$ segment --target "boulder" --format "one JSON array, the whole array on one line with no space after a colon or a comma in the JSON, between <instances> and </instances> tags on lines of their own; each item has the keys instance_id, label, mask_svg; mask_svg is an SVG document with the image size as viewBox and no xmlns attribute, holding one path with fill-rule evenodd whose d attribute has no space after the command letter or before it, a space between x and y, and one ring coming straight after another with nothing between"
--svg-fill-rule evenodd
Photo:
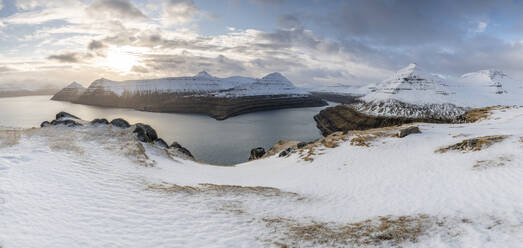
<instances>
[{"instance_id":1,"label":"boulder","mask_svg":"<svg viewBox=\"0 0 523 248\"><path fill-rule=\"evenodd\" d=\"M130 126L130 124L125 120L121 118L118 118L113 120L109 123L116 127L123 128L129 128Z\"/></svg>"},{"instance_id":2,"label":"boulder","mask_svg":"<svg viewBox=\"0 0 523 248\"><path fill-rule=\"evenodd\" d=\"M168 148L168 145L167 144L163 139L159 138L160 139L156 139L154 142L154 144L160 147L164 148Z\"/></svg>"},{"instance_id":3,"label":"boulder","mask_svg":"<svg viewBox=\"0 0 523 248\"><path fill-rule=\"evenodd\" d=\"M107 119L95 119L90 122L93 125L108 125L109 123Z\"/></svg>"},{"instance_id":4,"label":"boulder","mask_svg":"<svg viewBox=\"0 0 523 248\"><path fill-rule=\"evenodd\" d=\"M56 120L65 119L63 118L72 119L79 119L79 118L73 115L63 111L62 111L57 114L56 115Z\"/></svg>"},{"instance_id":5,"label":"boulder","mask_svg":"<svg viewBox=\"0 0 523 248\"><path fill-rule=\"evenodd\" d=\"M282 151L279 155L279 157L284 157L288 155L293 151L294 151L294 148L287 148L286 150Z\"/></svg>"},{"instance_id":6,"label":"boulder","mask_svg":"<svg viewBox=\"0 0 523 248\"><path fill-rule=\"evenodd\" d=\"M173 149L186 156L192 158L194 158L190 151L181 145L177 142L173 142L169 148L169 149Z\"/></svg>"},{"instance_id":7,"label":"boulder","mask_svg":"<svg viewBox=\"0 0 523 248\"><path fill-rule=\"evenodd\" d=\"M173 142L169 148L174 148L175 149L182 148L182 146L177 142Z\"/></svg>"},{"instance_id":8,"label":"boulder","mask_svg":"<svg viewBox=\"0 0 523 248\"><path fill-rule=\"evenodd\" d=\"M63 125L69 127L74 127L81 126L83 125L73 120L69 119L64 119L66 120L55 120L51 121L50 125Z\"/></svg>"},{"instance_id":9,"label":"boulder","mask_svg":"<svg viewBox=\"0 0 523 248\"><path fill-rule=\"evenodd\" d=\"M255 160L261 158L266 152L264 148L262 147L259 147L252 149L250 153L249 161L251 160Z\"/></svg>"},{"instance_id":10,"label":"boulder","mask_svg":"<svg viewBox=\"0 0 523 248\"><path fill-rule=\"evenodd\" d=\"M149 143L153 142L158 139L158 136L155 130L150 126L145 124L139 123L135 125L137 126L136 127L135 130L132 132L136 134L138 139L143 142Z\"/></svg>"},{"instance_id":11,"label":"boulder","mask_svg":"<svg viewBox=\"0 0 523 248\"><path fill-rule=\"evenodd\" d=\"M420 133L421 133L420 129L416 126L411 126L413 127L410 127L399 130L398 135L398 137L402 138L411 134Z\"/></svg>"},{"instance_id":12,"label":"boulder","mask_svg":"<svg viewBox=\"0 0 523 248\"><path fill-rule=\"evenodd\" d=\"M300 149L306 146L308 144L305 142L301 142L297 144L297 148Z\"/></svg>"},{"instance_id":13,"label":"boulder","mask_svg":"<svg viewBox=\"0 0 523 248\"><path fill-rule=\"evenodd\" d=\"M45 121L41 123L40 127L46 127L50 125L51 124L47 121Z\"/></svg>"},{"instance_id":14,"label":"boulder","mask_svg":"<svg viewBox=\"0 0 523 248\"><path fill-rule=\"evenodd\" d=\"M178 148L177 151L191 158L194 158L190 151L184 147L180 147L182 148Z\"/></svg>"}]
</instances>

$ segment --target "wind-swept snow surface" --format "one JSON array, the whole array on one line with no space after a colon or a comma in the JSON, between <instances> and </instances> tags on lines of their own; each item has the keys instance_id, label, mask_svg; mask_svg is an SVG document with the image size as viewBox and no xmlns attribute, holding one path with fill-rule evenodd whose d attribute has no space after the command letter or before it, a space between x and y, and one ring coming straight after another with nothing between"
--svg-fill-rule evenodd
<instances>
[{"instance_id":1,"label":"wind-swept snow surface","mask_svg":"<svg viewBox=\"0 0 523 248\"><path fill-rule=\"evenodd\" d=\"M166 150L147 144L139 143L129 130L114 129L109 126L68 128L57 126L19 131L0 131L0 246L5 248L18 247L269 247L273 246L308 247L398 246L407 247L520 247L523 242L523 135L523 108L497 109L489 119L470 124L419 124L422 133L400 138L383 134L394 129L384 129L368 135L364 133L330 136L337 144L328 141L311 144L285 158L276 156L231 167L210 166L170 156ZM479 146L479 151L436 151L467 139L503 134L498 144Z\"/></svg>"}]
</instances>

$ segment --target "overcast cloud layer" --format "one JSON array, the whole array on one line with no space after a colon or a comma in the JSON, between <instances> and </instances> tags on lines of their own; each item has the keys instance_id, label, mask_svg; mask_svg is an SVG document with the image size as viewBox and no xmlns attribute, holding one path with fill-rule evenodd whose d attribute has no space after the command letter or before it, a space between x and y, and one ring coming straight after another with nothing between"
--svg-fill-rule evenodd
<instances>
[{"instance_id":1,"label":"overcast cloud layer","mask_svg":"<svg viewBox=\"0 0 523 248\"><path fill-rule=\"evenodd\" d=\"M60 0L55 1L23 0L0 0L0 84L39 85L64 85L74 80L86 85L97 78L103 77L117 80L192 75L204 69L216 76L237 75L259 77L274 71L281 72L297 85L364 84L377 82L411 62L416 62L428 71L455 76L468 72L497 67L518 80L523 78L523 2L507 0L493 1L473 0L451 1L381 0L330 1L252 0L205 1L191 0Z\"/></svg>"}]
</instances>

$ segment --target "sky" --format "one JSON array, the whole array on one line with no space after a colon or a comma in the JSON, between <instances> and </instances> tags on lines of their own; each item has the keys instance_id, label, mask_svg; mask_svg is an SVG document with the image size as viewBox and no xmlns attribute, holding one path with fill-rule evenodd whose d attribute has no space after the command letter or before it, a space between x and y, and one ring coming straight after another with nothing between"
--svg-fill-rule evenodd
<instances>
[{"instance_id":1,"label":"sky","mask_svg":"<svg viewBox=\"0 0 523 248\"><path fill-rule=\"evenodd\" d=\"M193 75L204 70L215 76L224 77L235 75L261 77L272 72L280 72L297 85L309 87L342 84L362 85L381 81L397 70L413 62L430 72L453 76L485 69L499 69L516 79L523 80L523 14L523 1L509 0L491 1L481 0L441 1L406 0L167 0L0 0L0 84L16 87L34 87L63 86L73 81L86 85L99 78L119 80Z\"/></svg>"}]
</instances>

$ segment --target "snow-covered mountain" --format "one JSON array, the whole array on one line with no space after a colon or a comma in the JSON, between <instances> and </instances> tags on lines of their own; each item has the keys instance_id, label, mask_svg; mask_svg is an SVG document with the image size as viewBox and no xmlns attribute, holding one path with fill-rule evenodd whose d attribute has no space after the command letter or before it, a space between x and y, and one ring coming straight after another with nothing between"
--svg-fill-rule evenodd
<instances>
[{"instance_id":1,"label":"snow-covered mountain","mask_svg":"<svg viewBox=\"0 0 523 248\"><path fill-rule=\"evenodd\" d=\"M73 101L78 99L81 95L85 93L86 89L84 86L76 82L73 82L61 90L52 97L52 100L63 101Z\"/></svg>"},{"instance_id":2,"label":"snow-covered mountain","mask_svg":"<svg viewBox=\"0 0 523 248\"><path fill-rule=\"evenodd\" d=\"M452 93L447 82L446 83L445 78L438 75L429 73L416 64L412 63L406 67L401 69L395 73L389 78L383 80L380 84L376 85L376 89L361 99L367 101L380 101L392 99L414 104L421 104L448 103Z\"/></svg>"},{"instance_id":3,"label":"snow-covered mountain","mask_svg":"<svg viewBox=\"0 0 523 248\"><path fill-rule=\"evenodd\" d=\"M279 73L272 73L260 79L254 78L236 76L225 78L221 78L215 77L204 71L203 71L192 77L174 77L154 79L119 81L114 81L102 78L95 81L91 84L87 90L89 92L102 91L108 93L113 93L119 96L124 94L151 93L176 93L202 95L200 94L210 95L218 97L235 97L265 95L307 95L307 92L294 86L289 80Z\"/></svg>"},{"instance_id":4,"label":"snow-covered mountain","mask_svg":"<svg viewBox=\"0 0 523 248\"><path fill-rule=\"evenodd\" d=\"M378 84L375 90L363 97L364 103L357 103L356 108L364 112L371 114L413 117L419 117L440 116L446 118L451 118L464 112L469 107L481 107L497 105L523 105L523 88L523 84L512 79L499 70L484 70L465 74L458 78L447 77L427 72L415 64L409 64L408 66L398 71L391 77Z\"/></svg>"}]
</instances>

